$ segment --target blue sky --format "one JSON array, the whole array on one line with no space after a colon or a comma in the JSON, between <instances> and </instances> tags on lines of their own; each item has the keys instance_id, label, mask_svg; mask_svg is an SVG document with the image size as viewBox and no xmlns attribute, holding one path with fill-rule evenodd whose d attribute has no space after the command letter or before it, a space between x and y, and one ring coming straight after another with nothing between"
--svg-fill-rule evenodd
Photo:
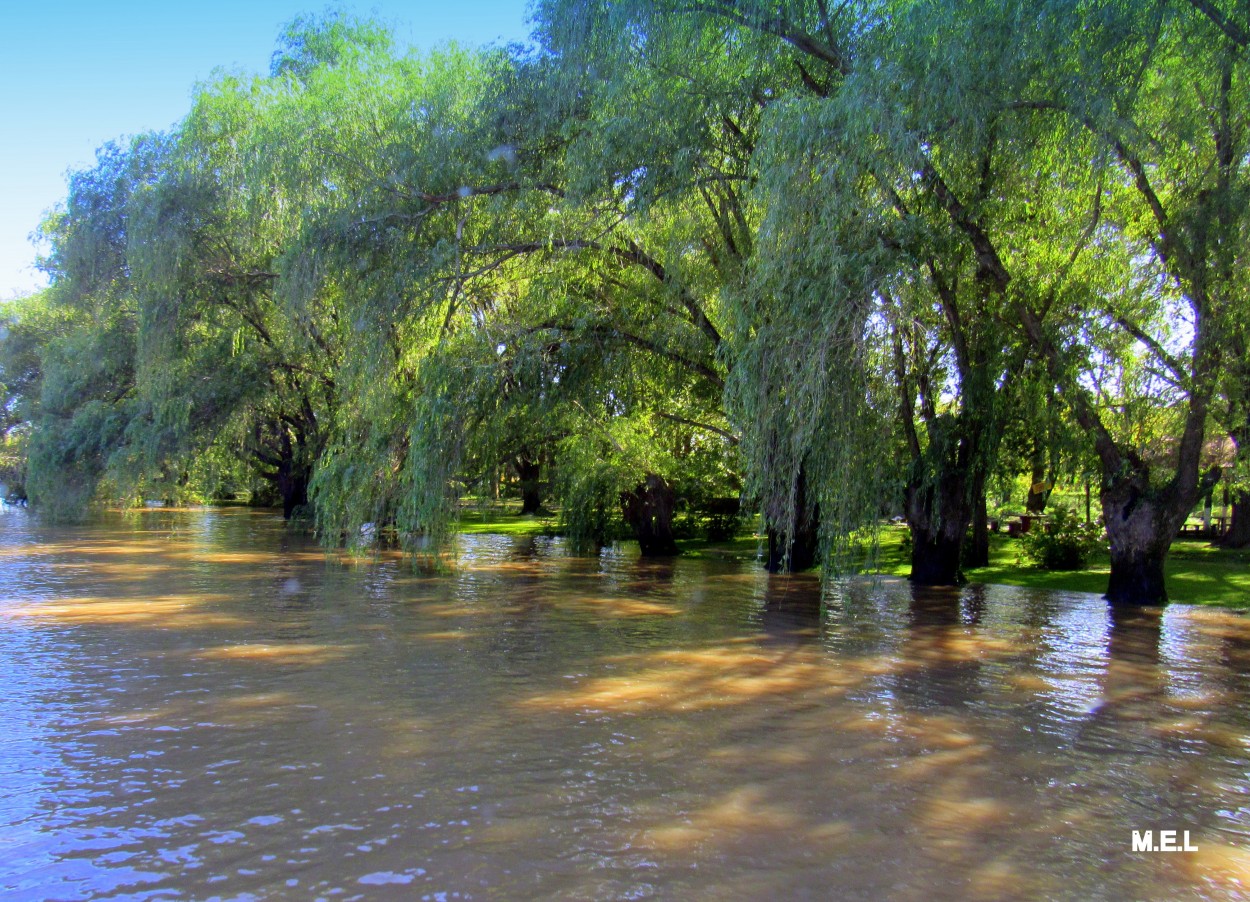
<instances>
[{"instance_id":1,"label":"blue sky","mask_svg":"<svg viewBox=\"0 0 1250 902\"><path fill-rule=\"evenodd\" d=\"M45 283L32 266L36 251L27 238L45 214L65 197L65 173L92 163L96 147L117 137L171 127L188 111L194 84L209 79L214 69L265 73L281 26L300 14L322 12L328 4L319 0L0 0L0 300L27 293ZM450 40L472 45L526 39L528 0L368 0L333 4L335 8L374 17L390 25L400 45L428 48Z\"/></svg>"}]
</instances>

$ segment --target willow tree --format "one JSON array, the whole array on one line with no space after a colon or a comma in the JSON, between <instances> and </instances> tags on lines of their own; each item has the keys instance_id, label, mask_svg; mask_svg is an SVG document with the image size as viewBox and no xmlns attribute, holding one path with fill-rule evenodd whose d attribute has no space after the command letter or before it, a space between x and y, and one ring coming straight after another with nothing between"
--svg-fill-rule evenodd
<instances>
[{"instance_id":1,"label":"willow tree","mask_svg":"<svg viewBox=\"0 0 1250 902\"><path fill-rule=\"evenodd\" d=\"M192 111L173 133L102 150L97 167L73 175L66 209L50 225L51 302L71 312L70 324L44 348L40 401L31 443L32 485L36 501L55 494L81 507L105 478L117 494L179 494L207 460L273 485L287 515L306 502L309 477L325 440L325 424L336 401L334 373L340 358L337 314L332 290L287 304L283 258L296 239L306 208L334 190L339 169L311 157L297 162L280 151L291 139L292 109L331 101L307 89L315 73L386 55L386 36L372 26L333 16L288 28L269 78L248 79L221 75L199 91Z\"/></svg>"},{"instance_id":2,"label":"willow tree","mask_svg":"<svg viewBox=\"0 0 1250 902\"><path fill-rule=\"evenodd\" d=\"M836 545L877 520L894 475L879 465L890 429L903 437L908 461L898 482L913 535L913 579L923 583L957 582L961 547L996 452L1005 386L1022 366L1027 353L1010 328L1012 304L993 267L1010 263L1042 298L1066 282L1091 239L1095 185L1046 155L1067 160L1063 135L1015 111L1009 103L1054 74L1036 46L1058 40L1067 24L1061 17L1004 3L971 8L949 3L843 4L833 12L821 4L636 3L636 30L691 27L722 35L729 54L768 55L774 80L754 94L765 118L754 153L755 202L765 214L746 279L728 293L738 313L734 336L741 343L732 392L755 487L768 517L791 543L820 518L827 543ZM1040 221L1029 213L1051 204L1056 212Z\"/></svg>"},{"instance_id":3,"label":"willow tree","mask_svg":"<svg viewBox=\"0 0 1250 902\"><path fill-rule=\"evenodd\" d=\"M641 3L549 3L539 8L540 32L569 86L561 95L587 100L585 113L570 109L573 135L569 153L582 183L603 196L614 190L624 195L628 212L639 218L673 217L685 223L678 242L664 248L670 293L687 302L688 324L698 326L723 382L734 383L743 367L753 368L759 361L744 362L743 315L730 299L743 296L759 251L759 226L767 208L754 190L758 169L755 165L770 107L811 76L785 52L779 52L772 38L659 4ZM762 505L770 538L769 568L802 569L815 562L816 508L809 504L797 515L785 507L798 496L799 475L749 458L769 453L746 431L748 494ZM730 397L719 391L719 420L730 418ZM769 388L765 406L772 410L784 395Z\"/></svg>"},{"instance_id":4,"label":"willow tree","mask_svg":"<svg viewBox=\"0 0 1250 902\"><path fill-rule=\"evenodd\" d=\"M287 518L308 502L308 486L327 439L328 425L338 401L336 375L343 357L336 297L332 289L292 299L294 279L285 261L298 241L306 212L340 188L350 188L334 158L296 155L302 118L336 100L323 83L337 69L360 69L387 57L390 39L373 24L332 15L323 19L297 20L285 31L268 77L219 76L199 89L191 112L179 127L174 152L149 195L134 256L143 305L140 347L144 390L163 411L154 436L161 441L180 440L192 456L223 442L247 462L258 480L270 485Z\"/></svg>"},{"instance_id":5,"label":"willow tree","mask_svg":"<svg viewBox=\"0 0 1250 902\"><path fill-rule=\"evenodd\" d=\"M1227 345L1244 315L1244 241L1248 192L1247 63L1242 14L1227 15L1212 3L1162 3L1140 4L1105 3L1084 11L1083 25L1066 46L1056 46L1056 56L1090 75L1079 90L1021 98L1019 105L1043 117L1065 117L1097 142L1114 178L1115 201L1107 213L1114 230L1105 241L1126 248L1129 262L1123 290L1103 290L1087 300L1085 312L1134 340L1174 385L1180 422L1171 452L1162 463L1115 435L1086 384L1091 361L1085 347L1073 341L1074 333L1058 334L1035 307L1021 301L1016 309L1026 335L1044 358L1076 421L1091 435L1102 466L1101 501L1111 548L1111 569L1107 597L1114 602L1152 604L1166 600L1164 564L1171 542L1196 502L1220 476L1216 467L1203 471L1204 436Z\"/></svg>"},{"instance_id":6,"label":"willow tree","mask_svg":"<svg viewBox=\"0 0 1250 902\"><path fill-rule=\"evenodd\" d=\"M573 113L554 101L551 62L451 49L426 58L391 61L382 70L338 70L337 95L351 101L302 120L303 144L346 164L354 184L310 210L300 242L287 259L307 286L337 285L351 329L341 383L357 400L341 407L331 445L316 478L315 497L325 534L357 537L366 523L391 522L406 536L440 537L455 514L456 498L540 437L551 445L563 509L575 531L605 499L640 530L656 533L645 549L671 553L672 480L685 480L682 460L707 454L675 454L669 445L733 446L719 407L724 374L716 353L721 339L709 307L717 282L706 253L688 254L701 229L721 235L721 220L692 208L691 193L643 215L635 181L605 176L590 163L586 145L599 136L594 121L611 115L595 103L576 104Z\"/></svg>"},{"instance_id":7,"label":"willow tree","mask_svg":"<svg viewBox=\"0 0 1250 902\"><path fill-rule=\"evenodd\" d=\"M144 135L125 144L111 143L99 149L95 166L70 174L68 199L43 227L51 249L43 263L52 283L42 297L57 326L41 333L29 365L39 373L26 386L37 398L27 397L26 415L30 417L31 433L27 449L27 490L32 504L55 518L81 518L100 485L126 454L129 426L146 412L137 394L135 361L138 325L138 306L129 261L132 218L137 200L154 177L168 149L164 137ZM10 330L10 338L20 338L25 329Z\"/></svg>"}]
</instances>

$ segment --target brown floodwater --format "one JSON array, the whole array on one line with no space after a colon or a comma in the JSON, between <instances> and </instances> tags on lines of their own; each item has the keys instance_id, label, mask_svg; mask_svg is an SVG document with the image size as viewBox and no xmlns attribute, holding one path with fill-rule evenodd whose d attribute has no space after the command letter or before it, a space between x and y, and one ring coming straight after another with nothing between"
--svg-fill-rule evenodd
<instances>
[{"instance_id":1,"label":"brown floodwater","mask_svg":"<svg viewBox=\"0 0 1250 902\"><path fill-rule=\"evenodd\" d=\"M41 527L23 511L0 511L0 894L6 899L957 899L1218 899L1250 897L1250 618L1184 606L1132 614L1113 613L1097 596L990 587L918 592L899 580L849 582L823 597L812 579L770 577L749 561L640 562L626 549L577 558L552 539L465 537L453 573L423 576L394 558L359 565L328 558L269 513L153 510L70 529ZM1134 851L1132 831L1176 830L1177 852Z\"/></svg>"}]
</instances>

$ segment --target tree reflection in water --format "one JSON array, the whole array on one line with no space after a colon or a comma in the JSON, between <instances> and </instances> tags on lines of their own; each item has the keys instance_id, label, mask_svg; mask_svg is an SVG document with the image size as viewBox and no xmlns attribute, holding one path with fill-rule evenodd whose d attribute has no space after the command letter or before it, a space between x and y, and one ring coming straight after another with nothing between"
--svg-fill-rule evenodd
<instances>
[{"instance_id":1,"label":"tree reflection in water","mask_svg":"<svg viewBox=\"0 0 1250 902\"><path fill-rule=\"evenodd\" d=\"M640 562L620 548L584 558L567 554L558 539L466 536L454 571L437 576L411 572L394 558L346 567L253 513L170 512L65 532L37 531L27 520L0 525L0 572L8 591L0 618L0 716L15 727L0 759L8 858L0 860L0 879L21 898L126 894L355 896L388 883L405 897L454 893L527 898L818 897L918 899L1235 897L1250 882L1247 759L1250 629L1241 615L1175 607L1162 612L1109 610L1099 598L993 587L932 591L889 579L839 582L823 594L815 577L768 575L748 564L689 560ZM1132 829L1189 829L1199 852L1155 857L1129 849Z\"/></svg>"}]
</instances>

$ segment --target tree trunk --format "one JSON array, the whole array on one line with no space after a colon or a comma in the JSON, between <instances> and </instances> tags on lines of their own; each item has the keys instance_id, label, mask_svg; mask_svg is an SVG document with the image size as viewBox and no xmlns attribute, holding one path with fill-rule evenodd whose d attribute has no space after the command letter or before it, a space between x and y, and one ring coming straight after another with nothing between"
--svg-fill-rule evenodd
<instances>
[{"instance_id":1,"label":"tree trunk","mask_svg":"<svg viewBox=\"0 0 1250 902\"><path fill-rule=\"evenodd\" d=\"M1167 492L1153 493L1140 483L1146 478L1133 475L1103 488L1101 497L1109 543L1111 569L1106 597L1112 604L1161 605L1167 602L1164 574L1165 562L1171 543L1184 521L1191 505L1180 503Z\"/></svg>"},{"instance_id":2,"label":"tree trunk","mask_svg":"<svg viewBox=\"0 0 1250 902\"><path fill-rule=\"evenodd\" d=\"M540 510L542 499L540 478L541 474L541 460L532 459L527 453L522 453L514 460L513 465L519 481L522 498L521 515L537 514Z\"/></svg>"},{"instance_id":3,"label":"tree trunk","mask_svg":"<svg viewBox=\"0 0 1250 902\"><path fill-rule=\"evenodd\" d=\"M1220 544L1227 548L1240 549L1250 546L1250 491L1242 491L1235 494L1232 501L1231 510L1231 521L1228 531L1220 540Z\"/></svg>"},{"instance_id":4,"label":"tree trunk","mask_svg":"<svg viewBox=\"0 0 1250 902\"><path fill-rule=\"evenodd\" d=\"M1026 496L1026 512L1030 514L1042 514L1045 510L1051 491L1052 481L1047 478L1048 474L1046 449L1038 443L1034 447L1030 460L1030 486Z\"/></svg>"},{"instance_id":5,"label":"tree trunk","mask_svg":"<svg viewBox=\"0 0 1250 902\"><path fill-rule=\"evenodd\" d=\"M650 557L678 555L680 551L674 539L672 525L675 502L675 493L662 477L656 474L647 474L643 482L633 490L622 494L621 501L623 517L631 527L638 541L642 555Z\"/></svg>"},{"instance_id":6,"label":"tree trunk","mask_svg":"<svg viewBox=\"0 0 1250 902\"><path fill-rule=\"evenodd\" d=\"M819 530L819 507L810 508L807 499L805 470L800 468L796 493L796 505L793 536L771 524L768 528L768 557L764 567L770 572L800 572L811 568L818 562L820 549Z\"/></svg>"},{"instance_id":7,"label":"tree trunk","mask_svg":"<svg viewBox=\"0 0 1250 902\"><path fill-rule=\"evenodd\" d=\"M914 585L948 586L959 585L962 581L960 558L963 536L953 537L944 530L921 530L913 529L910 580Z\"/></svg>"},{"instance_id":8,"label":"tree trunk","mask_svg":"<svg viewBox=\"0 0 1250 902\"><path fill-rule=\"evenodd\" d=\"M308 504L308 488L311 474L293 445L288 434L284 433L281 448L281 457L275 480L275 484L282 500L284 519L290 519L297 508Z\"/></svg>"},{"instance_id":9,"label":"tree trunk","mask_svg":"<svg viewBox=\"0 0 1250 902\"><path fill-rule=\"evenodd\" d=\"M1166 552L1153 548L1138 549L1134 548L1112 556L1106 599L1113 604L1144 605L1161 605L1167 602L1165 582L1165 568Z\"/></svg>"},{"instance_id":10,"label":"tree trunk","mask_svg":"<svg viewBox=\"0 0 1250 902\"><path fill-rule=\"evenodd\" d=\"M775 529L768 529L768 557L765 567L770 572L800 572L814 567L819 558L819 532L818 521L813 517L808 517L796 530L791 542L787 543L783 533Z\"/></svg>"},{"instance_id":11,"label":"tree trunk","mask_svg":"<svg viewBox=\"0 0 1250 902\"><path fill-rule=\"evenodd\" d=\"M952 461L936 484L930 481L918 486L915 480L907 487L905 501L906 516L911 532L912 543L910 580L917 585L958 585L962 582L961 559L965 536L972 520L973 508L967 487L967 471Z\"/></svg>"},{"instance_id":12,"label":"tree trunk","mask_svg":"<svg viewBox=\"0 0 1250 902\"><path fill-rule=\"evenodd\" d=\"M987 502L984 484L985 480L983 476L977 480L979 484L974 489L972 525L971 532L963 550L963 566L971 568L984 567L989 565L989 532Z\"/></svg>"}]
</instances>

